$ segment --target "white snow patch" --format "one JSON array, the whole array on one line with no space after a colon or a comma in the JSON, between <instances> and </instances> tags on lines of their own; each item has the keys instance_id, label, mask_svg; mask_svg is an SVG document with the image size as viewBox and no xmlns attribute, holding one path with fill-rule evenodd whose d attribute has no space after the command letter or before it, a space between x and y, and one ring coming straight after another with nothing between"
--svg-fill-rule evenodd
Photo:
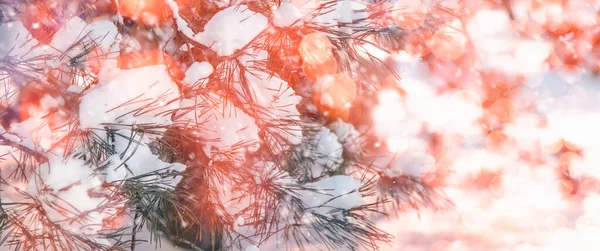
<instances>
[{"instance_id":1,"label":"white snow patch","mask_svg":"<svg viewBox=\"0 0 600 251\"><path fill-rule=\"evenodd\" d=\"M261 120L279 126L269 128L269 131L279 136L277 137L272 137L268 135L266 141L270 143L278 146L273 148L276 151L283 150L293 145L297 145L301 143L302 139L302 129L300 125L300 114L296 106L302 99L300 96L296 95L293 89L289 87L287 82L281 79L276 76L272 76L267 73L258 71L249 71L246 72L245 76L248 81L250 89L249 97L247 96L239 97L247 100L251 99L255 104L265 108L259 115ZM239 93L246 93L241 84L235 86ZM249 61L248 57L244 57L242 61ZM285 141L278 139L282 137ZM283 143L286 141L291 144Z\"/></svg>"},{"instance_id":2,"label":"white snow patch","mask_svg":"<svg viewBox=\"0 0 600 251\"><path fill-rule=\"evenodd\" d=\"M481 68L498 70L512 74L530 74L542 72L545 68L544 63L552 51L552 47L550 43L544 41L524 38L519 37L506 11L500 10L479 10L467 23L467 30L473 42Z\"/></svg>"},{"instance_id":3,"label":"white snow patch","mask_svg":"<svg viewBox=\"0 0 600 251\"><path fill-rule=\"evenodd\" d=\"M362 142L360 136L360 132L356 130L354 126L341 120L339 120L329 125L329 127L334 134L338 136L338 142L342 143L344 151L353 154L358 154L361 150L361 146Z\"/></svg>"},{"instance_id":4,"label":"white snow patch","mask_svg":"<svg viewBox=\"0 0 600 251\"><path fill-rule=\"evenodd\" d=\"M210 21L206 24L203 32L196 34L198 41L202 44L209 47L213 50L220 56L228 56L232 54L237 50L244 48L248 44L260 33L268 26L268 19L262 15L249 10L246 5L239 5L237 6L232 6L222 10L213 16Z\"/></svg>"},{"instance_id":5,"label":"white snow patch","mask_svg":"<svg viewBox=\"0 0 600 251\"><path fill-rule=\"evenodd\" d=\"M313 176L317 177L325 171L328 170L337 170L343 161L342 155L343 153L343 148L342 144L338 141L338 137L327 128L322 126L319 131L314 137L312 144L312 151L310 155L314 161L312 166L312 170Z\"/></svg>"},{"instance_id":6,"label":"white snow patch","mask_svg":"<svg viewBox=\"0 0 600 251\"><path fill-rule=\"evenodd\" d=\"M79 109L80 128L102 128L102 123L133 124L150 124L167 125L172 123L168 112L179 107L178 102L171 102L178 98L178 87L170 78L165 65L158 65L126 70L117 70L113 77L101 76L99 85L89 90L82 98Z\"/></svg>"},{"instance_id":7,"label":"white snow patch","mask_svg":"<svg viewBox=\"0 0 600 251\"><path fill-rule=\"evenodd\" d=\"M195 99L185 99L181 101L180 107L181 109L177 116L182 116L176 121L185 125L189 125L191 130L195 130L198 135L207 141L204 147L205 153L216 161L228 159L222 152L227 152L235 155L240 162L245 159L245 151L257 151L259 146L258 128L255 123L255 119L248 115L228 101L223 101L216 94L211 94L207 97L199 96Z\"/></svg>"},{"instance_id":8,"label":"white snow patch","mask_svg":"<svg viewBox=\"0 0 600 251\"><path fill-rule=\"evenodd\" d=\"M410 151L395 155L392 153L378 159L375 164L376 166L384 167L383 172L389 177L398 177L406 175L418 178L424 174L433 170L435 163L435 158L423 151Z\"/></svg>"},{"instance_id":9,"label":"white snow patch","mask_svg":"<svg viewBox=\"0 0 600 251\"><path fill-rule=\"evenodd\" d=\"M37 47L39 43L36 39L32 37L28 30L24 27L23 23L19 21L10 22L0 25L0 59L8 56L24 60L36 57L43 53L43 47Z\"/></svg>"},{"instance_id":10,"label":"white snow patch","mask_svg":"<svg viewBox=\"0 0 600 251\"><path fill-rule=\"evenodd\" d=\"M193 40L196 40L195 35L191 28L189 27L187 22L180 16L179 11L179 7L175 1L173 0L166 0L167 5L170 7L174 18L175 18L176 24L177 27L179 31L187 37Z\"/></svg>"},{"instance_id":11,"label":"white snow patch","mask_svg":"<svg viewBox=\"0 0 600 251\"><path fill-rule=\"evenodd\" d=\"M303 24L297 21L303 16L302 15L296 6L291 3L286 1L287 2L282 2L278 9L274 12L273 17L273 24L278 27L286 27L291 26L295 24Z\"/></svg>"},{"instance_id":12,"label":"white snow patch","mask_svg":"<svg viewBox=\"0 0 600 251\"><path fill-rule=\"evenodd\" d=\"M94 173L91 167L85 164L84 160L69 158L65 160L61 157L51 157L48 163L42 164L37 170L37 172L28 178L27 193L38 198L49 220L59 225L64 229L72 232L76 234L94 234L101 230L103 219L112 216L115 212L109 208L101 210L102 204L107 202L105 198L100 197L96 198L90 196L89 191L99 188L102 182ZM80 217L81 212L88 212L87 217L82 220ZM49 187L50 191L42 190Z\"/></svg>"},{"instance_id":13,"label":"white snow patch","mask_svg":"<svg viewBox=\"0 0 600 251\"><path fill-rule=\"evenodd\" d=\"M159 159L159 157L153 154L141 135L134 135L130 130L120 130L115 133L115 139L114 146L117 153L109 157L107 161L108 165L106 169L105 178L107 182L115 182L124 180L131 177L155 173L183 172L187 166L177 163L166 163ZM168 187L173 187L181 180L181 176L172 176L172 179L162 178L157 175L150 175L143 180L155 182L160 185L165 185Z\"/></svg>"},{"instance_id":14,"label":"white snow patch","mask_svg":"<svg viewBox=\"0 0 600 251\"><path fill-rule=\"evenodd\" d=\"M38 150L43 149L48 150L51 146L53 142L52 132L46 120L38 117L32 117L19 123L13 123L7 132L4 128L0 127L0 135L8 140L23 146L31 150Z\"/></svg>"},{"instance_id":15,"label":"white snow patch","mask_svg":"<svg viewBox=\"0 0 600 251\"><path fill-rule=\"evenodd\" d=\"M310 210L318 214L327 215L332 209L350 209L363 205L362 197L359 191L361 185L360 181L349 176L339 175L326 178L316 182L307 184L306 186L315 189L319 192L307 191L300 191L303 201Z\"/></svg>"},{"instance_id":16,"label":"white snow patch","mask_svg":"<svg viewBox=\"0 0 600 251\"><path fill-rule=\"evenodd\" d=\"M200 81L200 80L208 78L212 73L214 69L212 65L209 63L205 61L206 62L195 62L189 67L185 73L185 77L183 81L189 86L192 86Z\"/></svg>"},{"instance_id":17,"label":"white snow patch","mask_svg":"<svg viewBox=\"0 0 600 251\"><path fill-rule=\"evenodd\" d=\"M93 45L97 45L102 54L112 55L116 56L119 49L119 43L122 38L118 31L116 26L112 22L105 20L96 21L88 24L79 17L73 17L66 22L64 26L59 29L53 37L49 47L54 49L53 53L57 56L66 52L66 57L61 58L47 62L53 67L57 67L63 61L77 56L92 48Z\"/></svg>"}]
</instances>

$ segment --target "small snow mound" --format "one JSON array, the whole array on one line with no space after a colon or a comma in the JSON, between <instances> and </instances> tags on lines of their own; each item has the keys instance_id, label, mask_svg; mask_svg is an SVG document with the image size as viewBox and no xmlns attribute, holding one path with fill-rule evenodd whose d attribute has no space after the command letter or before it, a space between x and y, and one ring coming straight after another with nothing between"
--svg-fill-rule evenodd
<instances>
[{"instance_id":1,"label":"small snow mound","mask_svg":"<svg viewBox=\"0 0 600 251\"><path fill-rule=\"evenodd\" d=\"M64 160L60 157L51 157L48 162L39 166L38 173L33 175L28 178L27 193L33 196L37 195L47 217L51 221L59 225L64 229L73 233L80 234L94 234L101 230L102 223L103 219L112 216L113 212L108 208L103 212L99 210L107 200L103 198L90 196L89 191L99 188L103 182L93 174L95 173L90 166L86 165L84 160L71 158ZM83 220L79 218L79 212L88 212L87 216ZM43 189L47 187L50 191ZM70 210L62 210L66 208Z\"/></svg>"},{"instance_id":2,"label":"small snow mound","mask_svg":"<svg viewBox=\"0 0 600 251\"><path fill-rule=\"evenodd\" d=\"M287 82L275 76L270 75L264 72L251 70L246 72L245 76L248 81L250 89L249 97L241 95L241 98L252 101L265 108L258 118L276 126L269 128L269 133L264 140L273 145L278 145L273 149L277 151L288 148L291 143L291 145L297 145L301 143L302 139L302 129L300 125L300 114L296 106L300 103L301 97L297 95L293 89L289 87ZM236 86L240 93L245 93L241 85ZM287 142L290 144L281 144L282 142Z\"/></svg>"},{"instance_id":3,"label":"small snow mound","mask_svg":"<svg viewBox=\"0 0 600 251\"><path fill-rule=\"evenodd\" d=\"M31 150L38 150L42 149L49 150L53 142L52 131L45 119L37 117L32 117L19 123L13 123L7 132L4 128L0 127L0 135L6 139L27 148Z\"/></svg>"},{"instance_id":4,"label":"small snow mound","mask_svg":"<svg viewBox=\"0 0 600 251\"><path fill-rule=\"evenodd\" d=\"M120 130L114 133L117 135L114 143L116 154L110 156L107 161L107 168L105 168L105 178L107 182L118 182L133 177L150 174L154 174L171 172L175 174L171 177L173 178L160 175L149 175L144 177L145 181L153 181L160 185L166 185L167 188L175 186L181 180L181 176L174 175L185 170L186 166L178 163L169 163L161 161L158 156L153 154L149 146L143 141L147 141L144 136L136 135L129 139L133 133L129 130Z\"/></svg>"},{"instance_id":5,"label":"small snow mound","mask_svg":"<svg viewBox=\"0 0 600 251\"><path fill-rule=\"evenodd\" d=\"M316 147L314 151L317 156L315 162L313 166L313 171L321 169L337 170L343 160L342 153L343 155L343 147L339 141L338 142L338 137L327 128L323 126L320 131L316 134L314 140L314 144L316 144Z\"/></svg>"},{"instance_id":6,"label":"small snow mound","mask_svg":"<svg viewBox=\"0 0 600 251\"><path fill-rule=\"evenodd\" d=\"M411 176L416 178L420 178L424 172L425 173L430 172L435 164L435 159L430 155L426 153L422 152L408 152L406 153L398 154L395 156L389 156L383 157L377 160L375 164L379 166L380 165L385 167L383 172L390 177L399 177L404 175Z\"/></svg>"},{"instance_id":7,"label":"small snow mound","mask_svg":"<svg viewBox=\"0 0 600 251\"><path fill-rule=\"evenodd\" d=\"M268 19L262 15L249 10L246 5L241 5L237 6L232 6L222 10L213 16L209 22L207 23L203 32L195 34L201 44L209 47L220 56L228 56L232 54L237 50L242 49L267 27L268 23Z\"/></svg>"},{"instance_id":8,"label":"small snow mound","mask_svg":"<svg viewBox=\"0 0 600 251\"><path fill-rule=\"evenodd\" d=\"M341 175L326 178L316 182L305 185L310 188L316 189L317 192L309 191L302 191L302 198L307 207L319 214L325 215L333 209L349 209L361 206L363 203L361 194L359 192L361 185L360 181L349 176Z\"/></svg>"},{"instance_id":9,"label":"small snow mound","mask_svg":"<svg viewBox=\"0 0 600 251\"><path fill-rule=\"evenodd\" d=\"M0 60L7 56L23 59L24 60L38 56L42 53L41 47L37 47L39 43L36 39L32 37L28 30L24 26L22 22L17 21L15 22L11 22L0 25Z\"/></svg>"},{"instance_id":10,"label":"small snow mound","mask_svg":"<svg viewBox=\"0 0 600 251\"><path fill-rule=\"evenodd\" d=\"M120 70L112 77L105 78L100 75L100 84L86 93L82 98L79 111L80 128L101 128L103 123L134 124L153 124L166 125L171 124L170 116L165 112L178 108L178 102L171 102L177 99L178 95L178 87L170 78L165 65L158 65L126 70Z\"/></svg>"},{"instance_id":11,"label":"small snow mound","mask_svg":"<svg viewBox=\"0 0 600 251\"><path fill-rule=\"evenodd\" d=\"M77 57L97 45L103 54L114 54L119 51L119 43L122 38L118 31L117 27L111 22L107 20L101 20L88 24L79 17L73 17L67 21L67 23L56 32L49 46L54 49L53 54L60 55L66 52L66 57L61 57L55 61L49 62L51 66L55 67L59 65L59 61L66 60Z\"/></svg>"},{"instance_id":12,"label":"small snow mound","mask_svg":"<svg viewBox=\"0 0 600 251\"><path fill-rule=\"evenodd\" d=\"M360 132L356 130L356 129L353 125L340 120L332 123L329 127L334 134L337 135L339 143L342 143L344 150L352 154L358 154L361 150L361 146L362 142L360 136Z\"/></svg>"},{"instance_id":13,"label":"small snow mound","mask_svg":"<svg viewBox=\"0 0 600 251\"><path fill-rule=\"evenodd\" d=\"M273 16L273 24L278 27L287 27L301 22L297 22L302 16L302 15L296 6L289 2L283 2L276 11Z\"/></svg>"},{"instance_id":14,"label":"small snow mound","mask_svg":"<svg viewBox=\"0 0 600 251\"><path fill-rule=\"evenodd\" d=\"M253 152L258 150L259 146L258 128L253 117L250 116L240 109L234 106L231 102L223 101L216 95L210 95L206 97L200 95L194 99L185 99L180 102L180 111L177 115L177 122L186 125L198 125L198 127L189 128L196 134L206 140L203 150L210 157L215 161L232 160L237 164L244 160L246 150Z\"/></svg>"},{"instance_id":15,"label":"small snow mound","mask_svg":"<svg viewBox=\"0 0 600 251\"><path fill-rule=\"evenodd\" d=\"M214 69L212 65L210 63L206 62L194 62L187 70L185 74L184 82L188 85L191 86L201 80L209 77L212 73Z\"/></svg>"}]
</instances>

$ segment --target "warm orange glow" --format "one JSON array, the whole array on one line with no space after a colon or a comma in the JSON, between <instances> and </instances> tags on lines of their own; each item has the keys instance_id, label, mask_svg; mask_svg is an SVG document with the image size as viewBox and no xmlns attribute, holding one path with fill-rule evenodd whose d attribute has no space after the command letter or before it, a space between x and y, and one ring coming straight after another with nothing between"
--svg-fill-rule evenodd
<instances>
[{"instance_id":1,"label":"warm orange glow","mask_svg":"<svg viewBox=\"0 0 600 251\"><path fill-rule=\"evenodd\" d=\"M574 186L572 182L568 179L561 179L559 182L559 189L562 193L562 194L566 196L571 195L574 189Z\"/></svg>"},{"instance_id":2,"label":"warm orange glow","mask_svg":"<svg viewBox=\"0 0 600 251\"><path fill-rule=\"evenodd\" d=\"M118 59L118 64L120 69L132 69L147 66L157 65L165 63L165 55L162 51L154 50L144 51L131 53L122 55Z\"/></svg>"},{"instance_id":3,"label":"warm orange glow","mask_svg":"<svg viewBox=\"0 0 600 251\"><path fill-rule=\"evenodd\" d=\"M319 32L315 32L304 36L299 46L299 51L301 56L304 61L312 65L321 65L325 63L333 57L332 48L332 44L328 37L324 34Z\"/></svg>"},{"instance_id":4,"label":"warm orange glow","mask_svg":"<svg viewBox=\"0 0 600 251\"><path fill-rule=\"evenodd\" d=\"M356 97L357 88L355 83L350 76L343 74L336 74L334 75L327 75L319 79L316 91L314 97L314 102L320 110L324 111L337 112L348 110Z\"/></svg>"},{"instance_id":5,"label":"warm orange glow","mask_svg":"<svg viewBox=\"0 0 600 251\"><path fill-rule=\"evenodd\" d=\"M425 184L432 187L437 187L441 186L445 184L448 178L448 173L452 171L450 171L452 163L452 157L445 156L437 159L434 171L423 174L420 180Z\"/></svg>"},{"instance_id":6,"label":"warm orange glow","mask_svg":"<svg viewBox=\"0 0 600 251\"><path fill-rule=\"evenodd\" d=\"M146 51L142 51L122 55L118 57L118 67L121 69L130 69L162 64L166 65L168 70L172 77L178 79L182 79L184 75L183 71L176 61L171 58L170 56L159 50L150 50Z\"/></svg>"},{"instance_id":7,"label":"warm orange glow","mask_svg":"<svg viewBox=\"0 0 600 251\"><path fill-rule=\"evenodd\" d=\"M486 146L490 151L503 152L507 151L510 147L510 140L504 132L497 130L490 133L489 133L486 139Z\"/></svg>"},{"instance_id":8,"label":"warm orange glow","mask_svg":"<svg viewBox=\"0 0 600 251\"><path fill-rule=\"evenodd\" d=\"M23 10L23 13L21 19L24 25L29 31L31 33L32 37L43 43L47 43L51 39L55 32L59 29L62 24L63 20L58 19L53 13L49 6L42 1L37 1L27 5Z\"/></svg>"},{"instance_id":9,"label":"warm orange glow","mask_svg":"<svg viewBox=\"0 0 600 251\"><path fill-rule=\"evenodd\" d=\"M536 9L544 8L545 6L554 5L558 5L560 6L563 1L561 0L527 0L531 6L531 8L535 10ZM524 0L520 0L522 1Z\"/></svg>"},{"instance_id":10,"label":"warm orange glow","mask_svg":"<svg viewBox=\"0 0 600 251\"><path fill-rule=\"evenodd\" d=\"M560 151L563 147L563 141L559 139L557 140L549 140L546 142L542 139L540 143L542 145L540 146L543 151L549 154L554 154Z\"/></svg>"},{"instance_id":11,"label":"warm orange glow","mask_svg":"<svg viewBox=\"0 0 600 251\"><path fill-rule=\"evenodd\" d=\"M467 40L465 36L461 31L455 30L455 28L448 28L446 29L440 29L435 32L432 37L428 44L429 47L435 56L440 59L447 61L452 61L457 59L465 53Z\"/></svg>"},{"instance_id":12,"label":"warm orange glow","mask_svg":"<svg viewBox=\"0 0 600 251\"><path fill-rule=\"evenodd\" d=\"M384 78L381 84L381 88L385 90L386 89L400 89L398 88L400 80L398 77L393 75L388 75L388 76ZM401 94L401 91L400 92Z\"/></svg>"},{"instance_id":13,"label":"warm orange glow","mask_svg":"<svg viewBox=\"0 0 600 251\"><path fill-rule=\"evenodd\" d=\"M171 17L170 9L164 0L118 0L120 13L124 16L132 19L136 21L142 21L148 24L154 24L162 22L166 20ZM181 10L188 4L190 0L174 0L179 6Z\"/></svg>"},{"instance_id":14,"label":"warm orange glow","mask_svg":"<svg viewBox=\"0 0 600 251\"><path fill-rule=\"evenodd\" d=\"M44 90L34 85L27 85L22 88L20 93L19 108L20 120L24 121L32 117L42 117L48 114L49 111L45 111L41 106L40 101L43 97L45 93Z\"/></svg>"},{"instance_id":15,"label":"warm orange glow","mask_svg":"<svg viewBox=\"0 0 600 251\"><path fill-rule=\"evenodd\" d=\"M404 29L411 30L420 27L423 23L428 12L427 6L423 2L422 0L405 0L403 1L399 1L395 4L394 9L392 13L392 17L395 24Z\"/></svg>"},{"instance_id":16,"label":"warm orange glow","mask_svg":"<svg viewBox=\"0 0 600 251\"><path fill-rule=\"evenodd\" d=\"M548 25L548 29L553 33L558 35L562 35L566 34L572 30L573 29L572 25L567 22L553 22L549 24Z\"/></svg>"},{"instance_id":17,"label":"warm orange glow","mask_svg":"<svg viewBox=\"0 0 600 251\"><path fill-rule=\"evenodd\" d=\"M564 152L566 153L562 153L559 158L559 163L560 167L566 170L568 170L575 161L577 161L581 160L581 158L577 153L571 152Z\"/></svg>"},{"instance_id":18,"label":"warm orange glow","mask_svg":"<svg viewBox=\"0 0 600 251\"><path fill-rule=\"evenodd\" d=\"M494 102L490 108L490 111L492 115L496 118L501 121L508 121L514 117L515 113L515 108L510 99L506 98L500 98Z\"/></svg>"},{"instance_id":19,"label":"warm orange glow","mask_svg":"<svg viewBox=\"0 0 600 251\"><path fill-rule=\"evenodd\" d=\"M412 32L407 35L404 50L412 55L417 56L425 56L431 53L431 49L427 46L427 42L432 38L432 33L425 30L417 30L419 31Z\"/></svg>"},{"instance_id":20,"label":"warm orange glow","mask_svg":"<svg viewBox=\"0 0 600 251\"><path fill-rule=\"evenodd\" d=\"M337 71L337 62L332 52L332 45L328 37L322 33L316 32L304 36L299 46L299 53L303 60L302 69L306 77L312 82L316 82L319 77L326 75L334 75Z\"/></svg>"},{"instance_id":21,"label":"warm orange glow","mask_svg":"<svg viewBox=\"0 0 600 251\"><path fill-rule=\"evenodd\" d=\"M108 218L103 219L102 224L102 228L105 230L112 230L119 229L125 226L127 223L126 213L121 210L119 210L119 212L112 216Z\"/></svg>"},{"instance_id":22,"label":"warm orange glow","mask_svg":"<svg viewBox=\"0 0 600 251\"><path fill-rule=\"evenodd\" d=\"M519 29L523 31L526 35L531 36L538 36L544 33L545 31L544 26L531 20L527 20L520 24L519 25Z\"/></svg>"},{"instance_id":23,"label":"warm orange glow","mask_svg":"<svg viewBox=\"0 0 600 251\"><path fill-rule=\"evenodd\" d=\"M307 79L312 82L315 83L319 77L327 75L334 75L337 71L337 60L333 57L329 57L325 62L321 63L311 63L308 61L304 61L302 65L302 69Z\"/></svg>"}]
</instances>

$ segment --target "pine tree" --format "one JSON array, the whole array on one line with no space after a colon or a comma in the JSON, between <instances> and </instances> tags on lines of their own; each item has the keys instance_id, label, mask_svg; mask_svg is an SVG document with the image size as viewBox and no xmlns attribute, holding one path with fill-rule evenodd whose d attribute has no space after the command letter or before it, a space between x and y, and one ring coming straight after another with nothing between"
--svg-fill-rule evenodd
<instances>
[{"instance_id":1,"label":"pine tree","mask_svg":"<svg viewBox=\"0 0 600 251\"><path fill-rule=\"evenodd\" d=\"M18 250L133 250L142 241L158 242L163 235L180 247L198 250L232 250L276 244L287 249L311 250L313 244L329 250L374 250L394 237L377 228L373 221L397 209L440 208L450 204L435 186L412 174L416 165L401 161L383 146L370 115L379 91L401 78L373 52L405 49L407 35L430 31L448 22L449 17L423 13L420 9L400 10L387 2L335 1L280 1L155 0L63 1L15 1L2 3L2 24L0 28L0 79L1 83L0 172L0 242ZM138 233L144 229L151 231L151 240L140 240Z\"/></svg>"}]
</instances>

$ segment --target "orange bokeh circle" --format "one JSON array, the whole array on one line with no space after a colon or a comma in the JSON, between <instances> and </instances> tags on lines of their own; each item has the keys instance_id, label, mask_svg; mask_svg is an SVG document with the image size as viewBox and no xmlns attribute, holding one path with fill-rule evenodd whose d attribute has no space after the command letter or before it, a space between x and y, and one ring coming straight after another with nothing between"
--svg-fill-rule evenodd
<instances>
[{"instance_id":1,"label":"orange bokeh circle","mask_svg":"<svg viewBox=\"0 0 600 251\"><path fill-rule=\"evenodd\" d=\"M394 6L394 10L391 12L392 18L395 24L402 29L411 30L415 29L419 27L423 24L428 13L428 9L422 0L405 0L403 1L398 1Z\"/></svg>"},{"instance_id":2,"label":"orange bokeh circle","mask_svg":"<svg viewBox=\"0 0 600 251\"><path fill-rule=\"evenodd\" d=\"M332 75L327 75L322 77L317 81L315 93L313 97L315 103L321 112L326 112L325 111L334 113L346 110L348 110L356 97L357 88L356 84L350 76L343 74L336 74Z\"/></svg>"},{"instance_id":3,"label":"orange bokeh circle","mask_svg":"<svg viewBox=\"0 0 600 251\"><path fill-rule=\"evenodd\" d=\"M327 75L334 75L337 71L338 66L337 61L334 57L330 57L329 59L324 62L319 64L315 63L311 63L308 61L304 61L302 65L302 69L307 79L312 82L315 83L319 77Z\"/></svg>"},{"instance_id":4,"label":"orange bokeh circle","mask_svg":"<svg viewBox=\"0 0 600 251\"><path fill-rule=\"evenodd\" d=\"M325 34L318 32L314 32L309 34L308 34L303 37L298 49L303 61L308 63L312 65L319 65L325 63L333 57L332 49L333 45L329 39Z\"/></svg>"},{"instance_id":5,"label":"orange bokeh circle","mask_svg":"<svg viewBox=\"0 0 600 251\"><path fill-rule=\"evenodd\" d=\"M503 152L507 151L510 147L510 138L503 132L499 130L497 130L489 133L486 139L485 143L488 150L498 152Z\"/></svg>"},{"instance_id":6,"label":"orange bokeh circle","mask_svg":"<svg viewBox=\"0 0 600 251\"><path fill-rule=\"evenodd\" d=\"M453 61L459 58L464 54L466 50L467 40L466 36L460 31L445 29L438 29L433 35L429 41L428 45L431 50L436 57L442 60L449 61Z\"/></svg>"},{"instance_id":7,"label":"orange bokeh circle","mask_svg":"<svg viewBox=\"0 0 600 251\"><path fill-rule=\"evenodd\" d=\"M504 122L507 121L511 120L514 116L516 111L514 106L511 100L507 98L500 98L493 103L490 108L490 111L493 116L499 120Z\"/></svg>"},{"instance_id":8,"label":"orange bokeh circle","mask_svg":"<svg viewBox=\"0 0 600 251\"><path fill-rule=\"evenodd\" d=\"M173 78L178 79L182 79L184 75L184 71L180 66L178 62L162 51L158 50L148 50L146 51L142 51L131 53L125 54L118 57L118 68L123 69L131 69L143 67L147 66L158 65L162 64L166 65L167 69Z\"/></svg>"},{"instance_id":9,"label":"orange bokeh circle","mask_svg":"<svg viewBox=\"0 0 600 251\"><path fill-rule=\"evenodd\" d=\"M154 24L163 22L171 17L171 10L164 0L118 0L118 9L121 15L129 18L135 21L139 22L143 22L149 24ZM190 0L174 0L178 5L180 10L184 8L189 4ZM113 0L116 5L117 0Z\"/></svg>"}]
</instances>

